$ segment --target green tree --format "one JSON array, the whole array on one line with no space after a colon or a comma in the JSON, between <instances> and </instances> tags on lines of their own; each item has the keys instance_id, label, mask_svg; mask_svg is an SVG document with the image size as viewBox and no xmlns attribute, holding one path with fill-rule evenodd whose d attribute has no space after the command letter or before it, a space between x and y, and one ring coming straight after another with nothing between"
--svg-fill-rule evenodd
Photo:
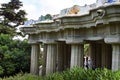
<instances>
[{"instance_id":1,"label":"green tree","mask_svg":"<svg viewBox=\"0 0 120 80\"><path fill-rule=\"evenodd\" d=\"M1 69L0 74L1 78L3 76L8 76L13 75L21 71L24 72L29 72L30 68L30 51L31 47L30 46L27 42L27 40L22 41L18 40L14 40L11 38L13 37L8 34L0 34L0 71Z\"/></svg>"},{"instance_id":2,"label":"green tree","mask_svg":"<svg viewBox=\"0 0 120 80\"><path fill-rule=\"evenodd\" d=\"M42 15L41 15L38 20L39 21L44 21L45 19L46 18Z\"/></svg>"},{"instance_id":3,"label":"green tree","mask_svg":"<svg viewBox=\"0 0 120 80\"><path fill-rule=\"evenodd\" d=\"M51 20L52 20L52 16L50 14L46 14L45 16L45 20L48 20L46 19Z\"/></svg>"},{"instance_id":4,"label":"green tree","mask_svg":"<svg viewBox=\"0 0 120 80\"><path fill-rule=\"evenodd\" d=\"M0 75L1 77L13 75L21 71L24 72L29 72L30 64L30 48L31 48L29 44L28 45L27 40L22 41L18 40L14 40L12 39L15 34L16 36L16 28L18 25L22 25L26 19L25 17L26 13L24 10L20 10L20 9L23 5L21 4L23 3L18 0L11 0L11 1L5 4L2 4L0 10L0 17L3 17L0 20Z\"/></svg>"},{"instance_id":5,"label":"green tree","mask_svg":"<svg viewBox=\"0 0 120 80\"><path fill-rule=\"evenodd\" d=\"M16 29L14 28L12 28L2 24L0 24L0 34L10 34L11 36L14 35L12 36L16 35Z\"/></svg>"},{"instance_id":6,"label":"green tree","mask_svg":"<svg viewBox=\"0 0 120 80\"><path fill-rule=\"evenodd\" d=\"M6 25L10 27L16 27L25 23L23 22L27 20L26 16L25 18L26 12L25 11L20 9L23 5L21 1L17 0L11 0L11 1L7 3L1 4L0 13L0 17L3 17L1 19L1 23L4 25Z\"/></svg>"}]
</instances>

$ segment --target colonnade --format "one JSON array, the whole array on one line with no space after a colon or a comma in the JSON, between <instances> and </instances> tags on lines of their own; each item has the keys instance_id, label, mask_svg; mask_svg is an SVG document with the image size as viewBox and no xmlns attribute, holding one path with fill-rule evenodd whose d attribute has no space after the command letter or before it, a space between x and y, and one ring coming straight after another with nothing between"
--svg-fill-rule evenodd
<instances>
[{"instance_id":1,"label":"colonnade","mask_svg":"<svg viewBox=\"0 0 120 80\"><path fill-rule=\"evenodd\" d=\"M45 44L43 57L42 74L43 75L52 73L56 72L60 72L67 69L68 68L73 68L75 66L83 67L84 65L84 44L67 44L64 42L58 42L50 44ZM90 56L93 62L94 67L96 68L100 67L98 68L104 68L104 67L114 70L118 70L120 66L120 45L115 44L113 45L102 43L90 43ZM33 74L38 75L39 69L38 61L40 52L40 48L38 44L32 44L31 55L31 68L30 72Z\"/></svg>"},{"instance_id":2,"label":"colonnade","mask_svg":"<svg viewBox=\"0 0 120 80\"><path fill-rule=\"evenodd\" d=\"M43 52L47 52L43 55L44 60L43 65L43 69L44 69L42 73L44 76L44 74L48 74L53 73L57 71L60 72L69 68L73 68L75 66L83 67L83 62L84 48L83 44L65 44L63 41L62 43L58 43L46 44L45 47L46 45L45 49L46 47L48 48L44 50L48 50ZM40 49L39 45L35 44L32 44L31 57L31 73L37 75L39 70L37 69L39 69L38 60L39 57L38 57L40 53L39 49L40 51ZM46 58L46 62L45 60Z\"/></svg>"}]
</instances>

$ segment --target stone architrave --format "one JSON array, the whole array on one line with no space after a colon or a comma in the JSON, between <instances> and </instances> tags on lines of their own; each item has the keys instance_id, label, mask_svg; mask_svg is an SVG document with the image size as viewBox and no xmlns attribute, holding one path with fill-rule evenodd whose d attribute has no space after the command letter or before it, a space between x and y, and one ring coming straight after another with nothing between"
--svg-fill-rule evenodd
<instances>
[{"instance_id":1,"label":"stone architrave","mask_svg":"<svg viewBox=\"0 0 120 80\"><path fill-rule=\"evenodd\" d=\"M72 44L71 47L71 68L75 67L73 66L78 66L83 67L83 60L84 56L83 58L84 52L84 48L83 44Z\"/></svg>"}]
</instances>

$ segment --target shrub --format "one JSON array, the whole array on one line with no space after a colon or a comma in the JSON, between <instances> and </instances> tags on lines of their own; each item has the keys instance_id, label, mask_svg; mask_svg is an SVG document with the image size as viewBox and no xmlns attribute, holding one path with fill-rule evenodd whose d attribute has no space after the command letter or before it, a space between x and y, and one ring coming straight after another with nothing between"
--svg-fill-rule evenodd
<instances>
[{"instance_id":1,"label":"shrub","mask_svg":"<svg viewBox=\"0 0 120 80\"><path fill-rule=\"evenodd\" d=\"M4 70L2 66L0 66L0 75L3 74Z\"/></svg>"},{"instance_id":2,"label":"shrub","mask_svg":"<svg viewBox=\"0 0 120 80\"><path fill-rule=\"evenodd\" d=\"M117 71L112 73L114 73L114 80L120 80L120 70Z\"/></svg>"},{"instance_id":3,"label":"shrub","mask_svg":"<svg viewBox=\"0 0 120 80\"><path fill-rule=\"evenodd\" d=\"M1 80L120 80L120 70L118 71L113 72L113 71L106 69L107 68L101 69L99 68L94 70L90 69L85 69L77 67L73 67L75 68L68 70L58 73L58 72L44 76L37 76L29 74L25 74L21 73L16 75L17 76L12 76L8 78L0 79Z\"/></svg>"},{"instance_id":4,"label":"shrub","mask_svg":"<svg viewBox=\"0 0 120 80\"><path fill-rule=\"evenodd\" d=\"M28 74L24 73L26 74L20 73L15 76L9 76L11 77L7 78L8 77L1 79L0 80L43 80L43 79L40 75L39 77L34 75Z\"/></svg>"},{"instance_id":5,"label":"shrub","mask_svg":"<svg viewBox=\"0 0 120 80\"><path fill-rule=\"evenodd\" d=\"M62 73L56 73L58 72L51 74L44 77L44 80L64 80L62 75L60 74Z\"/></svg>"}]
</instances>

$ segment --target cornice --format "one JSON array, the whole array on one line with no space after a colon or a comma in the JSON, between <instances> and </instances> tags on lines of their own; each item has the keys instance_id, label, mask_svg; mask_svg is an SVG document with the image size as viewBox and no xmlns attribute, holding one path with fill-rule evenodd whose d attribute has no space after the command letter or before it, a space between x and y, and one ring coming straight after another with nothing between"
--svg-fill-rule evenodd
<instances>
[{"instance_id":1,"label":"cornice","mask_svg":"<svg viewBox=\"0 0 120 80\"><path fill-rule=\"evenodd\" d=\"M34 24L33 27L24 27L20 30L26 33L30 34L31 31L31 35L33 33L39 32L37 33L43 32L47 32L56 31L54 32L61 30L63 27L63 30L67 28L73 28L73 29L77 28L75 29L80 28L89 28L93 26L97 27L97 25L101 24L105 25L103 24L108 24L112 22L120 21L120 4L116 3L117 4L113 3L115 4L100 6L102 7L95 8L90 10L89 13L82 15L69 15L56 18L53 22L45 22ZM102 10L105 12L104 15L99 16L99 12L97 11Z\"/></svg>"}]
</instances>

